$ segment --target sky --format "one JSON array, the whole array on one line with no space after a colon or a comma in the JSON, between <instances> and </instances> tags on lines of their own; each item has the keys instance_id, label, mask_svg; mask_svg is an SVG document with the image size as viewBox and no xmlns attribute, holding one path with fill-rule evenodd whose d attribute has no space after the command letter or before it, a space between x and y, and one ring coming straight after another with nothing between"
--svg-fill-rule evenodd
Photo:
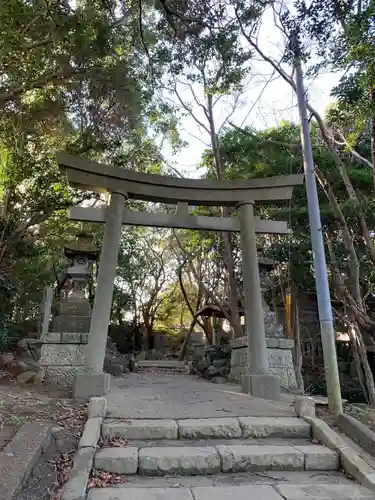
<instances>
[{"instance_id":1,"label":"sky","mask_svg":"<svg viewBox=\"0 0 375 500\"><path fill-rule=\"evenodd\" d=\"M272 77L272 69L268 63L258 60L254 60L246 91L240 98L235 112L231 117L231 121L239 126L251 126L260 129L276 126L282 121L288 120L298 122L298 113L296 97L289 85L280 78ZM184 141L188 142L188 146L174 156L170 147L166 142L163 146L163 151L169 163L185 177L198 178L203 174L199 166L202 153L209 143L209 136L190 116L182 119L180 129L181 136ZM327 72L322 74L313 81L305 80L305 88L307 89L309 102L322 114L327 106L331 101L330 91L338 82L340 75ZM278 60L280 56L283 43L280 31L275 27L272 12L268 10L263 19L259 37L259 45L266 54ZM216 107L216 125L218 129L230 110L233 99L225 98L222 103L218 103ZM192 109L201 121L205 121L203 111L196 105ZM190 92L181 88L181 95L188 101L192 101ZM196 87L195 92L199 96L200 87Z\"/></svg>"}]
</instances>

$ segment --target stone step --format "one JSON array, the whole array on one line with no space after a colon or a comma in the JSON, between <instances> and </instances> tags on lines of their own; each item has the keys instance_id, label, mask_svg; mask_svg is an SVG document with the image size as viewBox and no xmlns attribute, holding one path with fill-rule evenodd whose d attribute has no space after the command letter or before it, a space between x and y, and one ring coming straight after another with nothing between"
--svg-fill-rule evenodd
<instances>
[{"instance_id":1,"label":"stone step","mask_svg":"<svg viewBox=\"0 0 375 500\"><path fill-rule=\"evenodd\" d=\"M180 369L186 368L187 366L183 361L173 360L138 360L137 364L139 368L162 368L171 369L175 368Z\"/></svg>"},{"instance_id":2,"label":"stone step","mask_svg":"<svg viewBox=\"0 0 375 500\"><path fill-rule=\"evenodd\" d=\"M152 419L108 419L104 421L102 428L102 435L106 437L120 437L132 440L167 439L183 439L187 440L208 439L258 438L311 438L311 425L302 419L291 417L234 417L232 418L188 419L184 420Z\"/></svg>"},{"instance_id":3,"label":"stone step","mask_svg":"<svg viewBox=\"0 0 375 500\"><path fill-rule=\"evenodd\" d=\"M161 372L171 372L185 374L190 374L190 367L183 362L175 360L141 360L137 362L137 371L140 372L154 371Z\"/></svg>"},{"instance_id":4,"label":"stone step","mask_svg":"<svg viewBox=\"0 0 375 500\"><path fill-rule=\"evenodd\" d=\"M147 447L198 447L226 445L274 445L278 446L282 445L293 446L311 445L311 439L297 438L249 438L245 439L243 438L225 439L227 438L217 439L208 439L191 440L175 439L151 440L128 440L128 445L138 447L139 449Z\"/></svg>"},{"instance_id":5,"label":"stone step","mask_svg":"<svg viewBox=\"0 0 375 500\"><path fill-rule=\"evenodd\" d=\"M135 446L106 448L97 452L94 461L94 467L108 472L115 472L121 474L133 474L138 473L144 476L154 476L177 475L186 476L209 475L232 472L246 472L280 470L305 470L326 471L337 470L339 466L339 458L336 453L320 445L311 444L300 446L250 445L225 445L197 447L147 447L139 449Z\"/></svg>"},{"instance_id":6,"label":"stone step","mask_svg":"<svg viewBox=\"0 0 375 500\"><path fill-rule=\"evenodd\" d=\"M219 486L233 486L261 484L269 484L274 485L281 482L284 484L305 484L314 483L319 477L319 484L353 484L353 482L340 471L274 471L256 472L225 473L203 476L175 476L152 477L136 475L127 475L125 481L116 486L120 488L180 488L184 487L189 488L196 487Z\"/></svg>"},{"instance_id":7,"label":"stone step","mask_svg":"<svg viewBox=\"0 0 375 500\"><path fill-rule=\"evenodd\" d=\"M180 488L95 488L90 490L88 494L88 500L213 500L234 500L331 500L374 500L375 495L367 489L356 484L320 484L317 482L303 485L295 484L257 485Z\"/></svg>"}]
</instances>

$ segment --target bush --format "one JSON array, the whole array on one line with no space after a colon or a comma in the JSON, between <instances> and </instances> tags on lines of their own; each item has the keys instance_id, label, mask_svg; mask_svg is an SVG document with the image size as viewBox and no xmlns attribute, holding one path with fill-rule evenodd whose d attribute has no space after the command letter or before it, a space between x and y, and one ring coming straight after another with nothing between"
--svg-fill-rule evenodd
<instances>
[{"instance_id":1,"label":"bush","mask_svg":"<svg viewBox=\"0 0 375 500\"><path fill-rule=\"evenodd\" d=\"M12 336L9 331L9 327L8 322L6 317L0 317L0 353L3 353L9 351L14 342Z\"/></svg>"}]
</instances>

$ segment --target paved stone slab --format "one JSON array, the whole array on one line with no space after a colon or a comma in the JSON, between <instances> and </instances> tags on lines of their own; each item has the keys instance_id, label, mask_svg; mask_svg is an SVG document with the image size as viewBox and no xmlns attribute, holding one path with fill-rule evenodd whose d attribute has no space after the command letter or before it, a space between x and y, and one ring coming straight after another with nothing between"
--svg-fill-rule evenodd
<instances>
[{"instance_id":1,"label":"paved stone slab","mask_svg":"<svg viewBox=\"0 0 375 500\"><path fill-rule=\"evenodd\" d=\"M303 417L307 416L310 417L314 417L316 416L315 409L315 400L311 397L305 396L299 395L301 396L296 396L295 401L295 406L297 414L299 417Z\"/></svg>"},{"instance_id":2,"label":"paved stone slab","mask_svg":"<svg viewBox=\"0 0 375 500\"><path fill-rule=\"evenodd\" d=\"M310 438L311 434L311 425L303 419L295 418L271 417L239 417L239 421L243 432L243 437L277 437L288 438L293 437L306 438Z\"/></svg>"},{"instance_id":3,"label":"paved stone slab","mask_svg":"<svg viewBox=\"0 0 375 500\"><path fill-rule=\"evenodd\" d=\"M102 419L98 417L94 418L89 418L86 422L83 433L79 442L78 448L91 447L96 448L97 443L99 439Z\"/></svg>"},{"instance_id":4,"label":"paved stone slab","mask_svg":"<svg viewBox=\"0 0 375 500\"><path fill-rule=\"evenodd\" d=\"M282 500L282 498L272 486L264 485L253 485L249 486L219 487L200 487L191 489L195 500L213 500L211 499L220 500Z\"/></svg>"},{"instance_id":5,"label":"paved stone slab","mask_svg":"<svg viewBox=\"0 0 375 500\"><path fill-rule=\"evenodd\" d=\"M309 445L297 446L295 448L304 453L305 457L305 470L338 470L340 465L340 458L338 454L332 450L324 446L311 444L313 445Z\"/></svg>"},{"instance_id":6,"label":"paved stone slab","mask_svg":"<svg viewBox=\"0 0 375 500\"><path fill-rule=\"evenodd\" d=\"M197 447L164 447L144 448L139 451L139 474L153 476L176 475L203 475L216 474L221 472L221 467L220 458L215 448L206 446L201 448Z\"/></svg>"},{"instance_id":7,"label":"paved stone slab","mask_svg":"<svg viewBox=\"0 0 375 500\"><path fill-rule=\"evenodd\" d=\"M63 491L62 500L86 500L86 492L88 481L92 468L94 454L95 452L93 448L89 447L78 450L74 457L74 464L69 476L69 481L64 485Z\"/></svg>"},{"instance_id":8,"label":"paved stone slab","mask_svg":"<svg viewBox=\"0 0 375 500\"><path fill-rule=\"evenodd\" d=\"M94 467L105 471L128 475L137 473L138 465L138 447L114 447L112 448L105 448L97 452L94 459Z\"/></svg>"},{"instance_id":9,"label":"paved stone slab","mask_svg":"<svg viewBox=\"0 0 375 500\"><path fill-rule=\"evenodd\" d=\"M178 439L178 427L176 421L166 419L154 420L146 419L144 420L108 420L104 421L102 431L102 436L115 437L121 437L132 440L166 439Z\"/></svg>"},{"instance_id":10,"label":"paved stone slab","mask_svg":"<svg viewBox=\"0 0 375 500\"><path fill-rule=\"evenodd\" d=\"M278 492L287 500L374 500L375 496L372 492L356 484L346 485L338 485L320 484L318 480L316 482L309 485L302 485L280 484L275 487Z\"/></svg>"},{"instance_id":11,"label":"paved stone slab","mask_svg":"<svg viewBox=\"0 0 375 500\"><path fill-rule=\"evenodd\" d=\"M0 455L0 500L13 500L14 496L20 491L28 479L37 461L41 455L50 444L52 435L52 426L41 422L25 423L18 431L11 441L5 447L3 451Z\"/></svg>"},{"instance_id":12,"label":"paved stone slab","mask_svg":"<svg viewBox=\"0 0 375 500\"><path fill-rule=\"evenodd\" d=\"M74 398L78 399L83 398L100 397L105 395L108 393L110 384L110 375L106 373L91 374L81 373L77 373L74 380L74 385L73 390Z\"/></svg>"},{"instance_id":13,"label":"paved stone slab","mask_svg":"<svg viewBox=\"0 0 375 500\"><path fill-rule=\"evenodd\" d=\"M171 419L233 417L240 416L295 416L296 414L289 395L280 402L272 402L260 399L256 399L242 393L238 386L229 384L213 384L208 381L177 374L169 375L138 373L125 378L111 379L111 390L107 396L108 407L107 412L108 417L116 418Z\"/></svg>"},{"instance_id":14,"label":"paved stone slab","mask_svg":"<svg viewBox=\"0 0 375 500\"><path fill-rule=\"evenodd\" d=\"M89 491L88 500L194 500L194 499L190 490L185 488L158 488L136 489L105 488L94 488Z\"/></svg>"},{"instance_id":15,"label":"paved stone slab","mask_svg":"<svg viewBox=\"0 0 375 500\"><path fill-rule=\"evenodd\" d=\"M180 439L193 439L216 438L239 438L243 435L237 418L218 418L216 419L196 419L180 420L177 422L179 430L179 435Z\"/></svg>"},{"instance_id":16,"label":"paved stone slab","mask_svg":"<svg viewBox=\"0 0 375 500\"><path fill-rule=\"evenodd\" d=\"M254 471L277 470L304 470L304 454L295 448L290 446L254 445L221 445L216 447L221 458L222 468L222 472L237 472Z\"/></svg>"},{"instance_id":17,"label":"paved stone slab","mask_svg":"<svg viewBox=\"0 0 375 500\"><path fill-rule=\"evenodd\" d=\"M100 417L105 418L106 414L107 406L107 401L105 397L93 397L92 399L91 397L88 407L88 417L91 418Z\"/></svg>"}]
</instances>

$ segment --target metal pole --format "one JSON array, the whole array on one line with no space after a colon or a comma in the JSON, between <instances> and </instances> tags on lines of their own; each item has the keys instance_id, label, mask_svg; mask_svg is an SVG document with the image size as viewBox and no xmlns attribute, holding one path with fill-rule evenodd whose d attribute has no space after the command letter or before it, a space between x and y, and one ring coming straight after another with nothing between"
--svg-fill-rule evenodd
<instances>
[{"instance_id":1,"label":"metal pole","mask_svg":"<svg viewBox=\"0 0 375 500\"><path fill-rule=\"evenodd\" d=\"M318 302L319 318L324 359L325 373L329 407L334 415L338 415L343 412L336 349L335 337L329 287L325 254L317 189L314 171L314 164L305 97L300 57L297 57L295 62L296 78L296 88L301 126L300 130L304 164L304 168L310 225L311 238L315 269L315 278Z\"/></svg>"}]
</instances>

